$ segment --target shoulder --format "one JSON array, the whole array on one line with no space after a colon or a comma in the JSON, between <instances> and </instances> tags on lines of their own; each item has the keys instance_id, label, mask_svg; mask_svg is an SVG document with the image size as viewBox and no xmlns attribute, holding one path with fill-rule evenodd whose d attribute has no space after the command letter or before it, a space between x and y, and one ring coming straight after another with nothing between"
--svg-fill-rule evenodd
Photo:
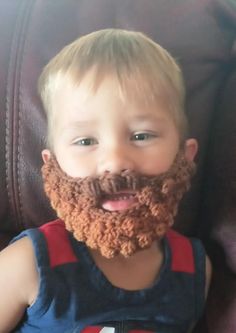
<instances>
[{"instance_id":1,"label":"shoulder","mask_svg":"<svg viewBox=\"0 0 236 333\"><path fill-rule=\"evenodd\" d=\"M48 261L47 256L47 237L48 230L51 230L50 234L53 234L53 230L58 229L63 229L64 227L61 221L57 220L46 224L39 228L25 230L12 240L11 244L0 253L0 267L6 279L8 275L11 282L12 290L21 290L21 295L27 303L27 305L32 304L38 292L39 282L38 266L42 263L44 264ZM12 276L17 278L13 279L12 280Z\"/></svg>"},{"instance_id":2,"label":"shoulder","mask_svg":"<svg viewBox=\"0 0 236 333\"><path fill-rule=\"evenodd\" d=\"M7 247L0 253L1 264L5 263L8 267L8 265L13 269L20 271L22 271L21 267L30 269L33 263L34 265L34 255L33 246L31 241L28 237L24 237L20 239L19 239L12 243Z\"/></svg>"},{"instance_id":3,"label":"shoulder","mask_svg":"<svg viewBox=\"0 0 236 333\"><path fill-rule=\"evenodd\" d=\"M16 298L18 298L27 305L30 305L34 298L37 292L38 286L38 275L36 266L34 253L33 246L31 241L28 237L24 237L11 244L0 253L0 263L1 271L4 272L4 279L9 279L12 293L14 293Z\"/></svg>"},{"instance_id":4,"label":"shoulder","mask_svg":"<svg viewBox=\"0 0 236 333\"><path fill-rule=\"evenodd\" d=\"M27 237L25 237L10 245L0 252L0 304L0 332L10 332L22 318L27 307L33 303L38 291L38 276L35 264L32 243Z\"/></svg>"},{"instance_id":5,"label":"shoulder","mask_svg":"<svg viewBox=\"0 0 236 333\"><path fill-rule=\"evenodd\" d=\"M199 280L201 285L204 285L205 291L206 296L209 289L212 273L212 266L209 258L206 253L205 249L200 239L194 238L190 238L186 237L175 231L171 230L167 233L167 237L172 254L172 266L175 270L193 273L195 272Z\"/></svg>"},{"instance_id":6,"label":"shoulder","mask_svg":"<svg viewBox=\"0 0 236 333\"><path fill-rule=\"evenodd\" d=\"M192 241L192 240L175 231L170 229L167 234L167 239L168 243L171 253L171 267L172 271L176 271L185 273L189 273L191 274L195 272L197 267L196 266L196 260L195 251L196 253L195 245Z\"/></svg>"},{"instance_id":7,"label":"shoulder","mask_svg":"<svg viewBox=\"0 0 236 333\"><path fill-rule=\"evenodd\" d=\"M58 220L44 224L40 228L29 229L24 231L15 238L13 240L11 244L0 253L0 265L5 277L9 276L11 283L12 290L21 290L21 295L27 303L28 306L33 303L38 293L39 283L40 278L39 276L38 269L41 265L45 266L50 265L49 247L50 236L53 241L53 243L61 245L60 238L65 238L67 233L67 232L62 221ZM18 277L14 279L10 278L13 276ZM59 251L62 252L60 247ZM57 236L61 234L61 237Z\"/></svg>"},{"instance_id":8,"label":"shoulder","mask_svg":"<svg viewBox=\"0 0 236 333\"><path fill-rule=\"evenodd\" d=\"M181 259L181 258L186 260L186 258L196 266L196 270L198 265L200 265L205 264L206 256L206 252L204 247L203 244L200 239L189 237L187 237L173 230L170 230L167 234L167 239L173 256L178 258Z\"/></svg>"}]
</instances>

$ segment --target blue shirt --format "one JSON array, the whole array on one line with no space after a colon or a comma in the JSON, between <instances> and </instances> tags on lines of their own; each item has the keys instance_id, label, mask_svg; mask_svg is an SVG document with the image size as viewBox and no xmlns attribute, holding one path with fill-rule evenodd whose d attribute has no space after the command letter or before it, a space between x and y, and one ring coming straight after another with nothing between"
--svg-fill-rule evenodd
<instances>
[{"instance_id":1,"label":"blue shirt","mask_svg":"<svg viewBox=\"0 0 236 333\"><path fill-rule=\"evenodd\" d=\"M46 333L102 333L145 333L149 332L166 333L186 333L192 324L200 318L204 307L205 289L205 251L200 241L196 239L189 239L171 230L167 234L163 240L164 260L161 270L153 286L144 290L128 291L113 286L95 264L85 244L77 241L73 237L65 228L61 219L46 224L37 229L30 229L21 233L15 240L26 236L30 238L33 244L38 272L40 279L38 296L34 304L27 308L25 315L22 321L14 332L31 333L41 332Z\"/></svg>"}]
</instances>

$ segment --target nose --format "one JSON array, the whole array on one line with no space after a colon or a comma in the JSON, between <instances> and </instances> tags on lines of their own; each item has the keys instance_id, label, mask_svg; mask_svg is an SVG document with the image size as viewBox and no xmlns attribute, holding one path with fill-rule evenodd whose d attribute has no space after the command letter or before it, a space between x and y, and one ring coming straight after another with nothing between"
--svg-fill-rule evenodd
<instances>
[{"instance_id":1,"label":"nose","mask_svg":"<svg viewBox=\"0 0 236 333\"><path fill-rule=\"evenodd\" d=\"M123 146L117 146L115 147L108 147L105 149L103 151L100 158L98 168L98 173L101 174L107 172L115 174L128 170L134 170L134 161L131 152Z\"/></svg>"}]
</instances>

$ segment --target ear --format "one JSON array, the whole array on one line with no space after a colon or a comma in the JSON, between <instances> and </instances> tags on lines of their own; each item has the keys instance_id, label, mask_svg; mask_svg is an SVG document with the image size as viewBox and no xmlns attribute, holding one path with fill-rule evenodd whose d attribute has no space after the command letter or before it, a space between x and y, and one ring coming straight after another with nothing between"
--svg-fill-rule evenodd
<instances>
[{"instance_id":1,"label":"ear","mask_svg":"<svg viewBox=\"0 0 236 333\"><path fill-rule=\"evenodd\" d=\"M193 161L195 157L198 150L198 144L196 140L192 138L191 139L187 139L185 143L184 152L185 150L185 156L188 161Z\"/></svg>"},{"instance_id":2,"label":"ear","mask_svg":"<svg viewBox=\"0 0 236 333\"><path fill-rule=\"evenodd\" d=\"M42 156L42 158L44 163L48 162L51 157L51 153L50 150L46 149L44 149L41 154Z\"/></svg>"}]
</instances>

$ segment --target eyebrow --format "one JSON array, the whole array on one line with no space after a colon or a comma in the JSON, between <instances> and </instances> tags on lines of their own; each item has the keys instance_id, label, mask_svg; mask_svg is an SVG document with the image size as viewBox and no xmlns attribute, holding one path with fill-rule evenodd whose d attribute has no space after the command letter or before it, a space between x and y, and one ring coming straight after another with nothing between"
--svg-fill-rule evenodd
<instances>
[{"instance_id":1,"label":"eyebrow","mask_svg":"<svg viewBox=\"0 0 236 333\"><path fill-rule=\"evenodd\" d=\"M142 121L153 121L162 123L165 122L165 118L163 117L147 114L149 115L138 115L133 118L133 120L141 122Z\"/></svg>"},{"instance_id":2,"label":"eyebrow","mask_svg":"<svg viewBox=\"0 0 236 333\"><path fill-rule=\"evenodd\" d=\"M68 131L82 129L86 129L88 128L96 125L96 120L79 120L81 121L76 120L62 127L63 132L64 131ZM145 122L149 121L154 122L154 121L160 123L160 124L165 123L165 119L164 117L156 116L152 114L140 114L142 115L137 115L133 117L131 115L130 120L131 120L135 122Z\"/></svg>"},{"instance_id":3,"label":"eyebrow","mask_svg":"<svg viewBox=\"0 0 236 333\"><path fill-rule=\"evenodd\" d=\"M89 121L87 120L84 120L80 121L74 121L70 123L65 126L62 127L62 130L67 130L76 129L85 128L90 126L96 123L94 120Z\"/></svg>"}]
</instances>

